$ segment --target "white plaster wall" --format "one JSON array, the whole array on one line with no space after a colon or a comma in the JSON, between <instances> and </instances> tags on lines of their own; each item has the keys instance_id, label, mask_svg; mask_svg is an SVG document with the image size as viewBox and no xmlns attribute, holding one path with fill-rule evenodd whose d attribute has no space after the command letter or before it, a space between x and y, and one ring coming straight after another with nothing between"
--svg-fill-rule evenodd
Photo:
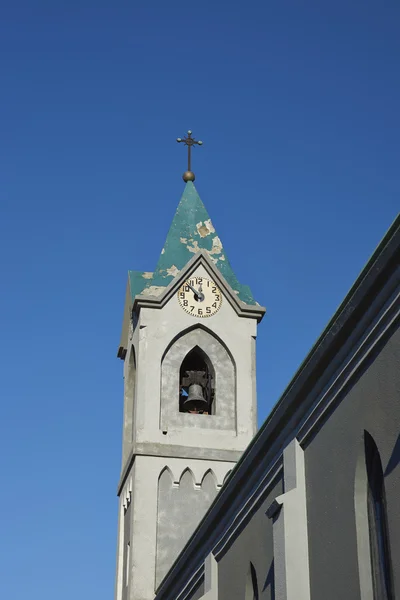
<instances>
[{"instance_id":1,"label":"white plaster wall","mask_svg":"<svg viewBox=\"0 0 400 600\"><path fill-rule=\"evenodd\" d=\"M129 340L126 357L124 361L123 371L124 385L124 393L122 451L122 463L121 470L123 470L134 444L136 437L136 431L137 427L136 418L137 382L138 380L137 375L139 340L139 327L130 332ZM133 350L135 358L135 366L130 359L132 351Z\"/></svg>"},{"instance_id":2,"label":"white plaster wall","mask_svg":"<svg viewBox=\"0 0 400 600\"><path fill-rule=\"evenodd\" d=\"M219 311L211 317L199 319L187 314L179 305L175 294L162 309L142 308L135 333L138 341L136 349L137 371L135 428L137 441L191 446L210 447L221 449L243 450L252 439L256 431L256 407L254 339L256 335L257 320L238 316L225 297ZM231 354L236 367L236 402L237 426L235 431L222 431L187 429L170 431L167 435L163 435L160 425L161 365L163 354L171 342L183 331L199 324L206 328L223 341ZM192 275L213 278L201 264Z\"/></svg>"},{"instance_id":3,"label":"white plaster wall","mask_svg":"<svg viewBox=\"0 0 400 600\"><path fill-rule=\"evenodd\" d=\"M218 486L221 486L226 475L233 467L235 463L202 460L139 456L135 457L135 472L133 482L133 494L132 501L133 505L131 531L132 535L129 600L149 600L155 596L155 582L157 522L158 478L166 465L172 473L174 482L178 483L183 472L188 467L194 475L195 484L200 486L205 473L210 469L215 473ZM119 557L121 562L123 546Z\"/></svg>"},{"instance_id":4,"label":"white plaster wall","mask_svg":"<svg viewBox=\"0 0 400 600\"><path fill-rule=\"evenodd\" d=\"M133 431L134 403L136 379L136 364L135 351L133 345L130 343L124 363L124 400L123 423L123 436L122 459L122 467L124 466L132 448L133 440Z\"/></svg>"},{"instance_id":5,"label":"white plaster wall","mask_svg":"<svg viewBox=\"0 0 400 600\"><path fill-rule=\"evenodd\" d=\"M122 496L119 500L118 517L118 530L117 545L116 568L115 595L115 600L121 600L122 596L123 574L123 552L124 548L123 531L124 531L123 524L123 515L124 511L122 503Z\"/></svg>"},{"instance_id":6,"label":"white plaster wall","mask_svg":"<svg viewBox=\"0 0 400 600\"><path fill-rule=\"evenodd\" d=\"M128 503L133 501L133 488L135 476L136 464L134 464L126 480L119 498L118 527L117 549L116 566L115 598L115 600L121 600L123 596L124 565L123 562L125 541L124 538L124 512L128 505Z\"/></svg>"}]
</instances>

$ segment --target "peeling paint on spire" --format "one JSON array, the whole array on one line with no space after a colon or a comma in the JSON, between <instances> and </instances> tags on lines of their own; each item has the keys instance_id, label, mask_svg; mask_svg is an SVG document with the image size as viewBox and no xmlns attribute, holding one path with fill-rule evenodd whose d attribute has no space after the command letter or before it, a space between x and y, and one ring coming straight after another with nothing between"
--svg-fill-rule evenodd
<instances>
[{"instance_id":1,"label":"peeling paint on spire","mask_svg":"<svg viewBox=\"0 0 400 600\"><path fill-rule=\"evenodd\" d=\"M155 295L162 292L193 256L200 251L205 251L227 281L243 302L252 305L256 304L248 286L241 285L237 279L228 260L221 241L203 204L192 181L188 181L178 206L161 253L154 273L141 273L130 271L130 284L132 299L139 293Z\"/></svg>"}]
</instances>

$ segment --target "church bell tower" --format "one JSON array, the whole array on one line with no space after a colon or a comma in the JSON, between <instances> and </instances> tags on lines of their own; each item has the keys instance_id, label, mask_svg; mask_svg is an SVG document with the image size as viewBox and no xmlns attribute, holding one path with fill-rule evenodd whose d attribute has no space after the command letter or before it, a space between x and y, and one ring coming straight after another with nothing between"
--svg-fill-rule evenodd
<instances>
[{"instance_id":1,"label":"church bell tower","mask_svg":"<svg viewBox=\"0 0 400 600\"><path fill-rule=\"evenodd\" d=\"M124 361L124 401L122 471L118 488L119 514L115 600L152 600L157 588L213 501L227 476L256 432L255 344L257 325L266 310L255 302L248 286L241 285L234 274L221 241L194 186L194 175L190 169L190 152L195 140L189 135L182 140L188 148L189 164L184 176L185 187L154 272L129 271L122 334L118 355Z\"/></svg>"}]
</instances>

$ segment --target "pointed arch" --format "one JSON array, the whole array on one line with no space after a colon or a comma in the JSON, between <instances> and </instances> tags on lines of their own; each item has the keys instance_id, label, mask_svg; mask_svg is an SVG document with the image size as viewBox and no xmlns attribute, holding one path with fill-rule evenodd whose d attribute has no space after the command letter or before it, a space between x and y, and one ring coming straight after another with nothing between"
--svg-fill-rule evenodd
<instances>
[{"instance_id":1,"label":"pointed arch","mask_svg":"<svg viewBox=\"0 0 400 600\"><path fill-rule=\"evenodd\" d=\"M186 468L182 473L179 482L179 489L181 494L190 494L195 488L195 478L193 473L190 468Z\"/></svg>"},{"instance_id":2,"label":"pointed arch","mask_svg":"<svg viewBox=\"0 0 400 600\"><path fill-rule=\"evenodd\" d=\"M156 538L156 553L157 557L156 572L156 586L165 574L165 562L167 559L169 548L169 540L171 513L175 504L175 499L177 487L174 483L174 476L170 468L166 464L160 472L158 479L157 504L157 520L156 525L157 529Z\"/></svg>"},{"instance_id":3,"label":"pointed arch","mask_svg":"<svg viewBox=\"0 0 400 600\"><path fill-rule=\"evenodd\" d=\"M201 483L201 488L212 485L216 488L217 488L218 482L217 478L213 470L214 469L209 468L204 474Z\"/></svg>"},{"instance_id":4,"label":"pointed arch","mask_svg":"<svg viewBox=\"0 0 400 600\"><path fill-rule=\"evenodd\" d=\"M201 484L201 491L204 496L211 502L216 496L218 490L217 479L212 469L208 469L204 475Z\"/></svg>"},{"instance_id":5,"label":"pointed arch","mask_svg":"<svg viewBox=\"0 0 400 600\"><path fill-rule=\"evenodd\" d=\"M224 485L228 479L232 471L232 469L230 469L226 474L224 478L223 479L223 484L221 485Z\"/></svg>"},{"instance_id":6,"label":"pointed arch","mask_svg":"<svg viewBox=\"0 0 400 600\"><path fill-rule=\"evenodd\" d=\"M246 579L245 600L259 600L259 595L257 577L256 571L254 566L252 562L250 561Z\"/></svg>"},{"instance_id":7,"label":"pointed arch","mask_svg":"<svg viewBox=\"0 0 400 600\"><path fill-rule=\"evenodd\" d=\"M215 486L217 486L218 482L217 478L212 468L208 468L210 469L207 469L202 478L201 484L203 487L204 482L210 480L214 482Z\"/></svg>"},{"instance_id":8,"label":"pointed arch","mask_svg":"<svg viewBox=\"0 0 400 600\"><path fill-rule=\"evenodd\" d=\"M177 335L168 345L163 355L161 369L161 390L160 429L166 431L170 428L180 428L192 426L198 429L206 428L236 431L236 370L233 358L223 342L212 332L203 326L196 324ZM199 368L189 369L194 371L205 372L205 376L198 385L203 386L197 390L200 405L203 398L212 400L202 412L209 413L210 407L212 417L195 414L190 414L189 404L182 412L182 408L188 395L188 389L193 383L189 375L183 380L182 366L192 357L197 358L204 361L204 369ZM185 395L181 402L180 406L180 395ZM207 382L211 380L210 389ZM198 411L197 407L193 408Z\"/></svg>"},{"instance_id":9,"label":"pointed arch","mask_svg":"<svg viewBox=\"0 0 400 600\"><path fill-rule=\"evenodd\" d=\"M358 454L355 482L355 511L360 587L362 600L394 600L389 537L387 520L384 475L380 455L376 444L369 431L364 431Z\"/></svg>"},{"instance_id":10,"label":"pointed arch","mask_svg":"<svg viewBox=\"0 0 400 600\"><path fill-rule=\"evenodd\" d=\"M224 347L236 369L236 364L234 358L225 342L213 331L207 327L200 323L195 324L183 330L172 339L167 346L162 356L162 361L163 361L168 352L173 345L180 339L195 330L201 330L208 334L212 337L220 344Z\"/></svg>"},{"instance_id":11,"label":"pointed arch","mask_svg":"<svg viewBox=\"0 0 400 600\"><path fill-rule=\"evenodd\" d=\"M205 350L198 345L196 344L194 347L189 350L183 360L184 363L192 354L197 355L206 363L210 370L214 371L214 368L210 359L208 355Z\"/></svg>"},{"instance_id":12,"label":"pointed arch","mask_svg":"<svg viewBox=\"0 0 400 600\"><path fill-rule=\"evenodd\" d=\"M192 470L188 467L186 467L182 472L179 481L179 485L181 485L183 481L184 482L191 483L194 488L195 482L195 478Z\"/></svg>"},{"instance_id":13,"label":"pointed arch","mask_svg":"<svg viewBox=\"0 0 400 600\"><path fill-rule=\"evenodd\" d=\"M188 412L194 408L194 403L189 401L190 395L191 384L202 384L196 389L201 391L198 396L200 404L196 406L196 410L204 414L210 415L215 413L214 393L215 389L215 371L212 362L206 352L197 344L188 351L181 364L179 374L179 390L178 399L180 412ZM188 404L192 405L189 408Z\"/></svg>"},{"instance_id":14,"label":"pointed arch","mask_svg":"<svg viewBox=\"0 0 400 600\"><path fill-rule=\"evenodd\" d=\"M165 466L161 471L158 478L158 495L157 499L158 509L160 509L160 504L162 499L164 499L169 496L171 492L174 485L174 478L172 473L168 466Z\"/></svg>"},{"instance_id":15,"label":"pointed arch","mask_svg":"<svg viewBox=\"0 0 400 600\"><path fill-rule=\"evenodd\" d=\"M130 346L128 360L125 361L124 388L124 406L123 439L123 462L124 464L130 453L131 445L133 440L134 422L135 391L136 387L136 358L134 346Z\"/></svg>"},{"instance_id":16,"label":"pointed arch","mask_svg":"<svg viewBox=\"0 0 400 600\"><path fill-rule=\"evenodd\" d=\"M161 471L158 479L160 483L161 478L164 481L170 481L171 483L172 484L174 480L174 477L172 472L168 466L165 466Z\"/></svg>"}]
</instances>

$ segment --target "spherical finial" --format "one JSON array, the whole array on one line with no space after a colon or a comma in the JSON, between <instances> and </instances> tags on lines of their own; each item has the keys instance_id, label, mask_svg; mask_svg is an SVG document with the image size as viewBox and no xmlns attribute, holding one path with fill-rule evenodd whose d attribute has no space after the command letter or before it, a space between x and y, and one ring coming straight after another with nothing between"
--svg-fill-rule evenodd
<instances>
[{"instance_id":1,"label":"spherical finial","mask_svg":"<svg viewBox=\"0 0 400 600\"><path fill-rule=\"evenodd\" d=\"M189 134L187 135L189 135L193 134L192 133L191 129L190 131L189 129L187 133Z\"/></svg>"},{"instance_id":2,"label":"spherical finial","mask_svg":"<svg viewBox=\"0 0 400 600\"><path fill-rule=\"evenodd\" d=\"M185 171L182 177L185 182L192 181L192 183L195 179L195 175L192 171L188 170L189 171Z\"/></svg>"},{"instance_id":3,"label":"spherical finial","mask_svg":"<svg viewBox=\"0 0 400 600\"><path fill-rule=\"evenodd\" d=\"M182 139L178 137L176 140L178 143L182 141Z\"/></svg>"}]
</instances>

